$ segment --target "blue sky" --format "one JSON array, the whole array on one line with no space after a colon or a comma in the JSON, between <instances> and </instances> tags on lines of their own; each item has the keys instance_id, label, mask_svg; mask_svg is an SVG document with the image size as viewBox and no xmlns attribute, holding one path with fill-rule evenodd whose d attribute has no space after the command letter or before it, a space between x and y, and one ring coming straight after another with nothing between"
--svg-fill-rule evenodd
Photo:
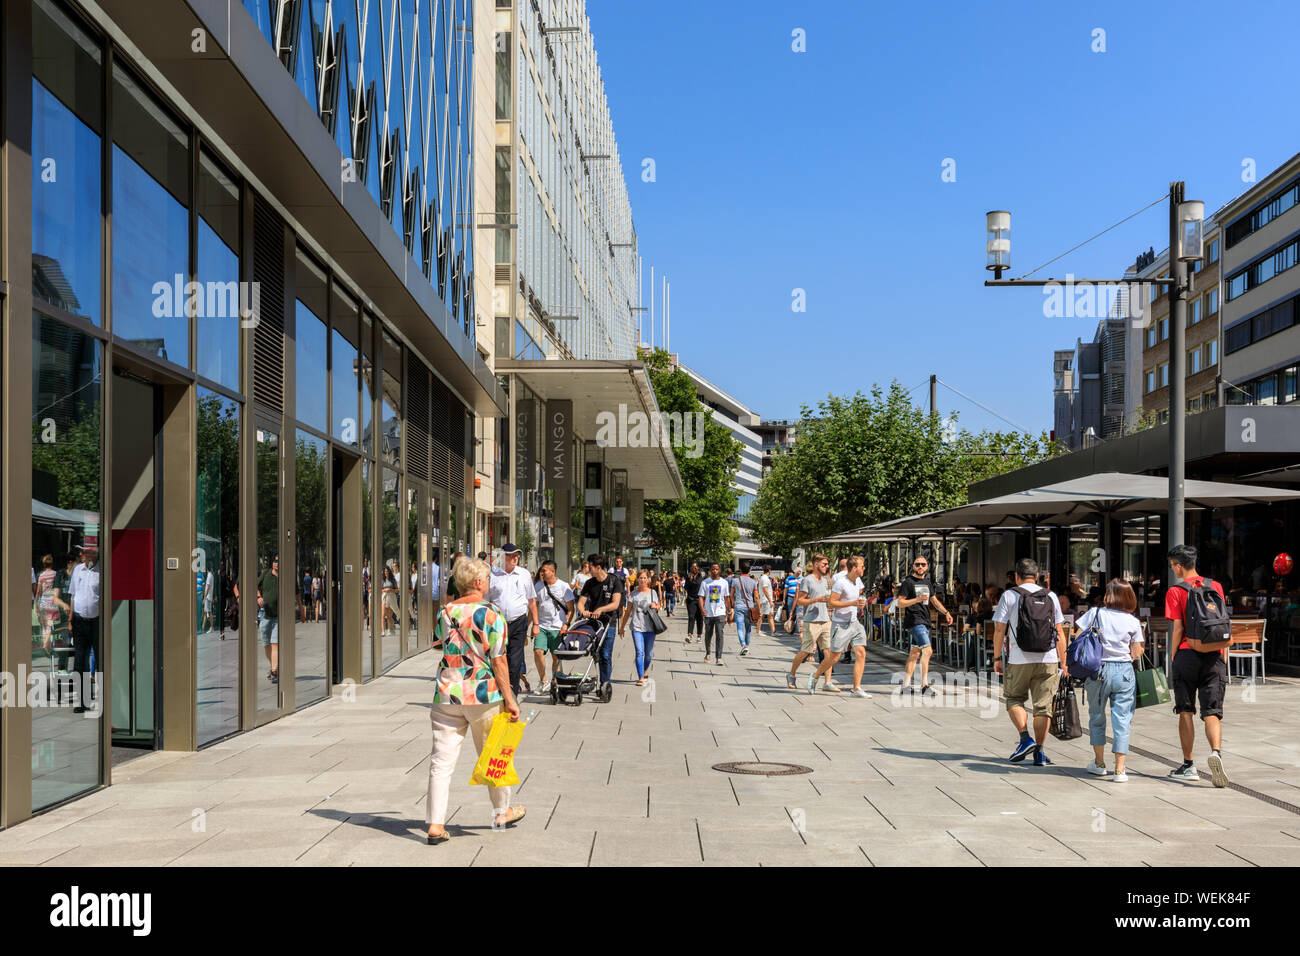
<instances>
[{"instance_id":1,"label":"blue sky","mask_svg":"<svg viewBox=\"0 0 1300 956\"><path fill-rule=\"evenodd\" d=\"M1052 351L1092 337L1096 319L1043 318L1041 290L984 289L984 212L1011 209L1013 278L1164 195L1172 179L1186 179L1188 199L1203 199L1208 213L1243 190L1242 160L1254 159L1260 177L1300 150L1300 116L1292 42L1300 23L1300 4L1099 3L899 4L753 1L739 5L680 0L589 0L588 7L646 269L667 272L672 288L672 347L688 363L766 418L798 417L799 404L897 379L910 388L934 374L1032 431L1051 428ZM1038 275L1119 276L1140 250L1167 245L1167 208L1161 203ZM1001 421L940 388L941 409L957 408L965 427L1006 427ZM806 313L790 309L795 288L806 290ZM792 52L793 30L805 30L807 52ZM640 178L645 157L655 159L656 182ZM955 160L956 182L941 181L943 160ZM1105 52L1092 52L1095 28L1105 29Z\"/></svg>"}]
</instances>

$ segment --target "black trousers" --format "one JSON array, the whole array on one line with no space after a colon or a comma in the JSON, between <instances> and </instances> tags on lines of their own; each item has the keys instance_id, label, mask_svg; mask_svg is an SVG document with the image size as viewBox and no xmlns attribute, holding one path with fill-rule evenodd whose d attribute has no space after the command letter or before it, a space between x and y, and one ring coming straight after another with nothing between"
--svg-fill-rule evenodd
<instances>
[{"instance_id":1,"label":"black trousers","mask_svg":"<svg viewBox=\"0 0 1300 956\"><path fill-rule=\"evenodd\" d=\"M704 618L705 625L704 638L706 659L713 652L716 659L721 659L722 653L723 638L726 621L726 616ZM713 640L716 635L716 646Z\"/></svg>"},{"instance_id":2,"label":"black trousers","mask_svg":"<svg viewBox=\"0 0 1300 956\"><path fill-rule=\"evenodd\" d=\"M526 645L529 639L530 619L527 613L507 623L507 660L511 689L516 696L520 693L520 678L524 671Z\"/></svg>"},{"instance_id":3,"label":"black trousers","mask_svg":"<svg viewBox=\"0 0 1300 956\"><path fill-rule=\"evenodd\" d=\"M97 647L98 627L98 618L87 618L78 616L73 618L71 627L74 650L73 674L84 680L81 675L90 674L90 660L92 647L96 652L96 668L100 663L100 655Z\"/></svg>"},{"instance_id":4,"label":"black trousers","mask_svg":"<svg viewBox=\"0 0 1300 956\"><path fill-rule=\"evenodd\" d=\"M699 605L698 599L693 599L687 598L686 603L688 624L688 628L687 632L688 636L693 634L703 636L703 621Z\"/></svg>"}]
</instances>

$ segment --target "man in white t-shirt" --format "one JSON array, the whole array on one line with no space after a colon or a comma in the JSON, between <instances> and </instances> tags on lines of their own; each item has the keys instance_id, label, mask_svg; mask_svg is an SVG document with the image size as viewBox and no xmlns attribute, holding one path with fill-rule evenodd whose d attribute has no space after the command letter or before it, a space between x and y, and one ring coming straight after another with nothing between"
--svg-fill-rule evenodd
<instances>
[{"instance_id":1,"label":"man in white t-shirt","mask_svg":"<svg viewBox=\"0 0 1300 956\"><path fill-rule=\"evenodd\" d=\"M1037 585L1039 570L1037 562L1029 558L1018 561L1016 570L1017 586L1004 592L994 612L994 670L1003 675L1002 649L1009 631L1011 638L1003 685L1003 693L1009 715L1021 739L1009 760L1017 763L1033 752L1035 766L1051 765L1042 748L1051 723L1051 705L1062 675L1068 678L1064 617L1055 594ZM1028 733L1027 701L1033 709L1033 737ZM1036 650L1034 646L1046 646L1046 650Z\"/></svg>"},{"instance_id":2,"label":"man in white t-shirt","mask_svg":"<svg viewBox=\"0 0 1300 956\"><path fill-rule=\"evenodd\" d=\"M851 647L854 655L854 684L851 694L864 699L870 697L861 686L865 662L866 631L857 618L859 610L865 608L866 602L862 594L864 585L861 577L864 567L864 559L855 555L849 560L845 573L833 582L827 606L831 609L831 631L829 652L815 673L813 680L826 676L824 690L835 692L840 689L830 677L833 667L844 653Z\"/></svg>"},{"instance_id":3,"label":"man in white t-shirt","mask_svg":"<svg viewBox=\"0 0 1300 956\"><path fill-rule=\"evenodd\" d=\"M539 568L540 579L535 586L539 626L539 631L534 640L534 659L539 678L538 693L547 694L550 688L546 675L546 653L552 654L552 670L554 671L555 660L554 655L569 624L572 619L576 597L572 589L557 577L555 561L547 560Z\"/></svg>"},{"instance_id":4,"label":"man in white t-shirt","mask_svg":"<svg viewBox=\"0 0 1300 956\"><path fill-rule=\"evenodd\" d=\"M487 599L497 607L506 621L508 670L513 693L519 695L521 683L527 693L531 693L526 674L524 645L539 634L538 604L532 576L520 563L521 550L508 541L503 548L503 568L492 568Z\"/></svg>"},{"instance_id":5,"label":"man in white t-shirt","mask_svg":"<svg viewBox=\"0 0 1300 956\"><path fill-rule=\"evenodd\" d=\"M767 571L766 567L759 567L758 575L760 614L760 630L765 623L769 633L773 632L775 627L775 607L773 582Z\"/></svg>"},{"instance_id":6,"label":"man in white t-shirt","mask_svg":"<svg viewBox=\"0 0 1300 956\"><path fill-rule=\"evenodd\" d=\"M711 565L709 578L703 581L700 587L698 599L704 623L705 660L707 661L716 638L715 663L721 666L724 625L732 619L733 609L733 600L727 580L722 577L720 565L716 562Z\"/></svg>"}]
</instances>

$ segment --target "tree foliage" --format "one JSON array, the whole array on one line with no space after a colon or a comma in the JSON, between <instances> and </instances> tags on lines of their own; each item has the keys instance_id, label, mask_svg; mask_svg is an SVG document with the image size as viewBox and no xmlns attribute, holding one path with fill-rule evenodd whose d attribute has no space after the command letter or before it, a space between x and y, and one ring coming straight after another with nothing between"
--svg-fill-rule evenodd
<instances>
[{"instance_id":1,"label":"tree foliage","mask_svg":"<svg viewBox=\"0 0 1300 956\"><path fill-rule=\"evenodd\" d=\"M775 458L750 514L756 537L766 550L787 554L802 544L861 526L966 503L968 485L1039 461L1057 453L1045 433L1037 437L1016 432L954 430L953 425L914 406L904 388L895 381L887 391L874 384L869 395L830 396L813 407L804 406L792 453Z\"/></svg>"},{"instance_id":2,"label":"tree foliage","mask_svg":"<svg viewBox=\"0 0 1300 956\"><path fill-rule=\"evenodd\" d=\"M714 420L706 407L699 401L693 380L682 369L673 367L669 353L661 349L639 351L640 357L646 364L661 413L700 414L704 425L702 455L690 457L691 448L676 447L672 448L687 493L684 499L645 501L644 523L658 553L665 556L676 550L693 557L713 556L720 559L730 554L739 535L733 518L740 494L732 487L732 477L741 463L741 446L728 429Z\"/></svg>"}]
</instances>

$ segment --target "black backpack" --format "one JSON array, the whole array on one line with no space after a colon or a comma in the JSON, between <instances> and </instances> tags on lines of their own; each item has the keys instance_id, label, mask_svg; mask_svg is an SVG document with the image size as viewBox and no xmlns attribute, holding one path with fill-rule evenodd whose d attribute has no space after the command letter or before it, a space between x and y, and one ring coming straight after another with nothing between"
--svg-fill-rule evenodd
<instances>
[{"instance_id":1,"label":"black backpack","mask_svg":"<svg viewBox=\"0 0 1300 956\"><path fill-rule=\"evenodd\" d=\"M1214 590L1210 579L1202 578L1201 584L1194 586L1184 582L1177 584L1188 592L1184 618L1186 637L1208 644L1219 644L1225 646L1229 642L1231 629L1230 619L1224 599ZM1220 648L1206 648L1206 650L1219 650Z\"/></svg>"},{"instance_id":2,"label":"black backpack","mask_svg":"<svg viewBox=\"0 0 1300 956\"><path fill-rule=\"evenodd\" d=\"M1012 590L1019 595L1017 625L1015 633L1015 641L1022 651L1041 653L1051 650L1055 646L1057 639L1054 607L1050 591L1044 587L1031 593L1020 586Z\"/></svg>"}]
</instances>

